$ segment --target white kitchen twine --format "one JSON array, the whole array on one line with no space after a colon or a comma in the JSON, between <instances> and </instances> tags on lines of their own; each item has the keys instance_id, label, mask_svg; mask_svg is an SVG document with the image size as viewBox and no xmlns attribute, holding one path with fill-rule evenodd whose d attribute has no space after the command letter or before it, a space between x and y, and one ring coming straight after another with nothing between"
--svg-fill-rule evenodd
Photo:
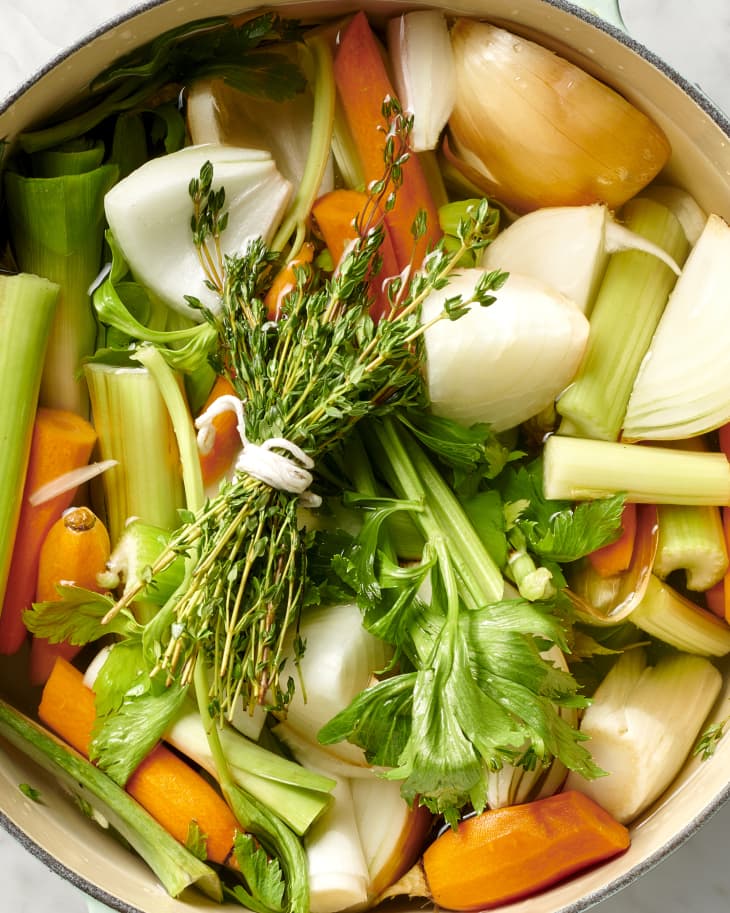
<instances>
[{"instance_id":1,"label":"white kitchen twine","mask_svg":"<svg viewBox=\"0 0 730 913\"><path fill-rule=\"evenodd\" d=\"M195 421L198 449L204 455L210 452L215 441L216 431L213 420L216 416L228 411L235 412L237 419L237 430L241 440L242 448L235 464L235 469L259 480L273 488L298 495L303 505L309 507L319 507L322 497L308 490L314 480L310 471L315 463L302 449L292 442L280 437L270 438L260 444L251 443L246 436L244 406L242 400L229 393L217 398ZM274 447L288 451L290 457L275 451Z\"/></svg>"}]
</instances>

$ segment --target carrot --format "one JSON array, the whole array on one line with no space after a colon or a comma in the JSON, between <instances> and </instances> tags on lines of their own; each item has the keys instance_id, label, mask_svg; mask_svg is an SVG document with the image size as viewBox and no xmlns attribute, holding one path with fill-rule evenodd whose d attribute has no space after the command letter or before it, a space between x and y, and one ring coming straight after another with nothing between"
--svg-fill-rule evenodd
<instances>
[{"instance_id":1,"label":"carrot","mask_svg":"<svg viewBox=\"0 0 730 913\"><path fill-rule=\"evenodd\" d=\"M588 558L596 572L603 577L613 576L625 572L630 566L635 544L637 522L636 503L626 503L623 509L621 523L622 530L618 539L590 553Z\"/></svg>"},{"instance_id":2,"label":"carrot","mask_svg":"<svg viewBox=\"0 0 730 913\"><path fill-rule=\"evenodd\" d=\"M307 265L312 262L314 254L314 245L310 242L304 242L297 256L286 262L276 275L265 297L264 301L269 319L274 320L278 319L285 299L297 286L296 268Z\"/></svg>"},{"instance_id":3,"label":"carrot","mask_svg":"<svg viewBox=\"0 0 730 913\"><path fill-rule=\"evenodd\" d=\"M709 590L705 592L705 599L708 609L714 614L730 623L730 569L722 579ZM721 511L724 534L728 550L730 550L730 507L723 507Z\"/></svg>"},{"instance_id":4,"label":"carrot","mask_svg":"<svg viewBox=\"0 0 730 913\"><path fill-rule=\"evenodd\" d=\"M485 909L530 895L586 867L619 854L630 845L629 831L591 799L578 791L567 791L534 802L490 810L461 822L456 830L449 829L436 839L424 853L422 861L425 878L432 898L439 907L460 911Z\"/></svg>"},{"instance_id":5,"label":"carrot","mask_svg":"<svg viewBox=\"0 0 730 913\"><path fill-rule=\"evenodd\" d=\"M61 583L68 583L99 592L103 589L98 583L97 576L105 570L110 554L110 540L106 527L92 511L85 507L68 509L51 527L42 544L39 559L36 593L36 602L57 601L60 597L56 586ZM65 642L52 643L45 638L33 637L31 644L30 665L30 680L33 685L41 685L48 679L57 655L70 661L82 648Z\"/></svg>"},{"instance_id":6,"label":"carrot","mask_svg":"<svg viewBox=\"0 0 730 913\"><path fill-rule=\"evenodd\" d=\"M72 502L76 491L70 490L40 504L34 505L29 502L29 497L42 486L70 471L88 464L96 439L96 434L90 423L74 413L41 407L35 417L29 461L5 598L0 617L0 654L12 654L18 651L24 642L27 632L22 620L22 612L30 607L35 593L38 560L42 541L53 523Z\"/></svg>"},{"instance_id":7,"label":"carrot","mask_svg":"<svg viewBox=\"0 0 730 913\"><path fill-rule=\"evenodd\" d=\"M346 123L360 158L366 184L383 179L388 125L382 113L383 101L396 96L384 63L381 49L364 12L358 12L339 34L334 61L335 80ZM417 155L412 153L402 170L403 181L397 193L395 207L384 215L401 273L412 261L416 267L420 266L426 253L441 237L437 208L430 191L426 176ZM421 209L426 213L426 232L416 243L412 234L413 222Z\"/></svg>"},{"instance_id":8,"label":"carrot","mask_svg":"<svg viewBox=\"0 0 730 913\"><path fill-rule=\"evenodd\" d=\"M206 837L207 856L210 860L222 864L229 862L236 834L242 831L231 810L213 786L177 755L161 744L154 748L128 780L125 789L171 834L182 843L186 843L191 823L195 822ZM88 757L95 716L95 701L93 691L85 686L81 672L62 658L58 658L44 688L38 713L41 720L69 744Z\"/></svg>"},{"instance_id":9,"label":"carrot","mask_svg":"<svg viewBox=\"0 0 730 913\"><path fill-rule=\"evenodd\" d=\"M359 236L354 221L368 209L370 198L366 193L348 189L336 189L323 195L316 200L312 208L312 216L335 264L339 263L349 244ZM371 293L374 301L371 311L372 318L377 319L390 310L390 304L387 293L383 286L383 279L399 275L398 263L386 224L383 242L379 251L382 261L379 275L371 277L370 282Z\"/></svg>"},{"instance_id":10,"label":"carrot","mask_svg":"<svg viewBox=\"0 0 730 913\"><path fill-rule=\"evenodd\" d=\"M209 452L200 454L201 469L204 486L207 487L219 481L230 467L241 445L241 440L236 427L237 422L236 415L231 411L227 411L213 417L212 423L216 433L213 445ZM235 395L234 389L228 380L222 376L218 376L201 412L205 412L214 401L223 395Z\"/></svg>"}]
</instances>

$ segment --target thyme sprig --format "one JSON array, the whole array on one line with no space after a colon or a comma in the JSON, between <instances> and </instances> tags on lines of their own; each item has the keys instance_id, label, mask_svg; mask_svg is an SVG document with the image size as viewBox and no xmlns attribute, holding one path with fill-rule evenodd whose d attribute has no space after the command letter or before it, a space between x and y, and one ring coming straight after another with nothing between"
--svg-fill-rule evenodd
<instances>
[{"instance_id":1,"label":"thyme sprig","mask_svg":"<svg viewBox=\"0 0 730 913\"><path fill-rule=\"evenodd\" d=\"M213 367L228 377L245 409L246 439L259 443L285 437L316 461L343 439L362 418L423 403L421 302L431 291L444 287L464 251L480 247L489 232L490 215L487 202L476 207L459 227L457 251L439 246L428 255L422 269L390 283L391 311L377 323L370 317L369 277L379 270L383 225L371 218L332 277L323 279L302 268L296 289L290 293L276 322L269 321L264 299L276 257L260 239L251 243L244 254L216 261L224 195L210 192L212 175L207 168L189 187L195 210L192 226L202 261L212 263L223 280L220 305L214 314L198 305L219 339ZM152 572L157 573L175 554L193 554L187 585L166 607L172 619L154 674L164 673L168 681L190 682L200 652L213 672L212 704L223 717L241 700L251 708L258 703L283 709L294 688L287 669L282 672L284 637L306 601L317 596L310 591L307 573L307 538L300 528L297 497L240 472L195 514L189 516ZM377 196L385 186L399 187L410 121L393 108L393 142L387 145L385 177L370 190ZM487 305L503 277L496 272L476 290L475 303ZM454 298L438 319L454 319L470 304Z\"/></svg>"}]
</instances>

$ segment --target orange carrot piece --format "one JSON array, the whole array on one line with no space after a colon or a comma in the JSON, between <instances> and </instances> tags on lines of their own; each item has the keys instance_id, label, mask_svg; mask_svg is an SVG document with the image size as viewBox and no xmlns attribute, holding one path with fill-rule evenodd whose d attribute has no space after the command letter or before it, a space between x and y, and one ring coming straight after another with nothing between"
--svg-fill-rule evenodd
<instances>
[{"instance_id":1,"label":"orange carrot piece","mask_svg":"<svg viewBox=\"0 0 730 913\"><path fill-rule=\"evenodd\" d=\"M596 550L588 555L588 559L596 572L603 577L613 576L626 571L631 563L636 535L637 520L636 503L626 503L623 509L621 523L622 530L618 539Z\"/></svg>"},{"instance_id":2,"label":"orange carrot piece","mask_svg":"<svg viewBox=\"0 0 730 913\"><path fill-rule=\"evenodd\" d=\"M721 580L705 593L705 599L708 610L730 624L730 569ZM723 507L721 513L726 544L730 551L730 508Z\"/></svg>"},{"instance_id":3,"label":"orange carrot piece","mask_svg":"<svg viewBox=\"0 0 730 913\"><path fill-rule=\"evenodd\" d=\"M718 429L718 436L720 449L730 461L730 423L728 423Z\"/></svg>"},{"instance_id":4,"label":"orange carrot piece","mask_svg":"<svg viewBox=\"0 0 730 913\"><path fill-rule=\"evenodd\" d=\"M43 542L40 552L36 592L36 602L57 601L60 597L56 586L61 583L73 584L98 593L103 590L96 577L105 570L110 554L110 541L108 531L100 519L87 507L68 509L51 527ZM45 638L34 636L31 643L30 664L30 680L32 685L42 685L47 679L58 655L70 661L82 648L66 642L52 643Z\"/></svg>"},{"instance_id":5,"label":"orange carrot piece","mask_svg":"<svg viewBox=\"0 0 730 913\"><path fill-rule=\"evenodd\" d=\"M388 125L382 113L383 101L396 95L383 61L382 51L364 12L358 12L339 34L334 61L335 82L347 125L360 158L366 183L383 180L384 172L384 156ZM433 200L424 171L416 154L412 154L403 167L403 182L397 193L395 205L385 216L400 272L408 266L412 259L416 267L420 266L426 253L441 237L437 208ZM426 212L426 230L422 238L415 243L411 228L420 209Z\"/></svg>"},{"instance_id":6,"label":"orange carrot piece","mask_svg":"<svg viewBox=\"0 0 730 913\"><path fill-rule=\"evenodd\" d=\"M316 200L312 208L312 216L335 264L339 263L349 244L356 239L358 234L355 224L357 217L364 213L369 205L370 199L366 193L347 189L336 189L323 195ZM387 226L383 225L385 229L380 251L382 262L379 274L370 278L370 289L374 301L370 313L375 321L390 310L390 303L383 283L385 279L399 274L398 262Z\"/></svg>"},{"instance_id":7,"label":"orange carrot piece","mask_svg":"<svg viewBox=\"0 0 730 913\"><path fill-rule=\"evenodd\" d=\"M35 593L38 560L42 541L53 523L72 502L76 492L71 490L41 504L33 505L27 500L39 488L66 473L87 464L96 441L96 433L90 423L74 413L42 407L36 412L29 461L4 604L0 616L0 654L12 654L18 651L24 642L27 632L22 620L22 612L30 607Z\"/></svg>"},{"instance_id":8,"label":"orange carrot piece","mask_svg":"<svg viewBox=\"0 0 730 913\"><path fill-rule=\"evenodd\" d=\"M221 864L229 861L236 835L241 829L232 811L212 785L182 759L163 745L158 745L143 761L129 779L125 788L166 830L182 843L186 841L191 823L195 822L205 836L208 859ZM39 718L68 743L88 757L92 729L95 718L95 704L93 691L85 686L81 672L62 658L58 658L44 688L39 709Z\"/></svg>"},{"instance_id":9,"label":"orange carrot piece","mask_svg":"<svg viewBox=\"0 0 730 913\"><path fill-rule=\"evenodd\" d=\"M264 301L269 319L278 320L285 298L297 287L296 268L312 263L314 255L314 243L305 241L296 257L285 263L276 275L265 297Z\"/></svg>"},{"instance_id":10,"label":"orange carrot piece","mask_svg":"<svg viewBox=\"0 0 730 913\"><path fill-rule=\"evenodd\" d=\"M231 411L227 411L213 417L212 422L215 432L215 439L211 449L207 454L200 453L200 460L203 483L205 487L215 484L222 478L233 462L241 446L241 440L236 427L237 420L235 414ZM236 395L234 389L226 377L218 376L201 412L205 412L216 399L223 395Z\"/></svg>"},{"instance_id":11,"label":"orange carrot piece","mask_svg":"<svg viewBox=\"0 0 730 913\"><path fill-rule=\"evenodd\" d=\"M626 850L631 842L628 830L591 799L578 791L567 791L534 802L490 810L461 822L457 830L447 830L423 854L423 869L433 899L439 907L458 911L465 911L489 908L535 893L590 865L606 860Z\"/></svg>"}]
</instances>

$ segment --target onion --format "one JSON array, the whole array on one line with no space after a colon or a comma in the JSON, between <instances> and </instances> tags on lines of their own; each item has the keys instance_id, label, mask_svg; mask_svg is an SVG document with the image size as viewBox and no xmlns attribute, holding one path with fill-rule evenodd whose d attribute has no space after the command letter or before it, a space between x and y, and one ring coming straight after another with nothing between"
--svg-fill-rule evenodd
<instances>
[{"instance_id":1,"label":"onion","mask_svg":"<svg viewBox=\"0 0 730 913\"><path fill-rule=\"evenodd\" d=\"M468 312L456 321L440 320L425 330L426 377L433 413L467 424L487 422L496 431L512 428L535 415L551 404L573 378L584 352L589 330L588 320L571 300L538 280L512 273L502 288L495 292L496 302L487 307L472 305ZM431 293L423 305L423 320L427 323L442 311L446 298L458 295L468 301L483 270L467 269L455 275L443 290Z\"/></svg>"},{"instance_id":2,"label":"onion","mask_svg":"<svg viewBox=\"0 0 730 913\"><path fill-rule=\"evenodd\" d=\"M292 191L292 185L279 173L271 156L265 151L210 144L187 147L177 152L150 160L117 184L105 196L105 211L111 229L134 276L170 307L199 322L201 315L187 304L185 296L193 296L214 310L219 298L208 286L194 243L190 223L192 206L188 191L190 180L198 177L202 166L209 160L214 168L213 188L225 187L228 224L221 238L224 255L243 252L249 242L260 235L267 242L280 221Z\"/></svg>"},{"instance_id":3,"label":"onion","mask_svg":"<svg viewBox=\"0 0 730 913\"><path fill-rule=\"evenodd\" d=\"M678 275L681 269L662 248L614 221L605 204L592 204L583 206L549 207L529 213L517 219L502 232L485 249L481 265L486 268L525 274L544 282L568 297L586 314L590 311L610 254L623 250L643 250L661 259Z\"/></svg>"},{"instance_id":4,"label":"onion","mask_svg":"<svg viewBox=\"0 0 730 913\"><path fill-rule=\"evenodd\" d=\"M438 10L418 10L390 20L387 27L387 36L396 93L404 109L413 114L413 126L410 138L411 149L416 152L434 149L453 109L456 98L456 90L453 55L448 29L444 15Z\"/></svg>"},{"instance_id":5,"label":"onion","mask_svg":"<svg viewBox=\"0 0 730 913\"><path fill-rule=\"evenodd\" d=\"M619 94L574 65L537 44L485 23L460 18L451 31L456 73L457 99L449 122L450 148L483 190L519 213L546 206L603 202L616 209L655 178L670 156L670 145L660 128Z\"/></svg>"},{"instance_id":6,"label":"onion","mask_svg":"<svg viewBox=\"0 0 730 913\"><path fill-rule=\"evenodd\" d=\"M711 215L697 243L691 251L666 307L635 381L624 420L623 437L628 440L676 440L704 433L719 427L730 420L730 375L726 361L730 345L730 324L727 317L727 297L730 286L730 227L718 215Z\"/></svg>"}]
</instances>

